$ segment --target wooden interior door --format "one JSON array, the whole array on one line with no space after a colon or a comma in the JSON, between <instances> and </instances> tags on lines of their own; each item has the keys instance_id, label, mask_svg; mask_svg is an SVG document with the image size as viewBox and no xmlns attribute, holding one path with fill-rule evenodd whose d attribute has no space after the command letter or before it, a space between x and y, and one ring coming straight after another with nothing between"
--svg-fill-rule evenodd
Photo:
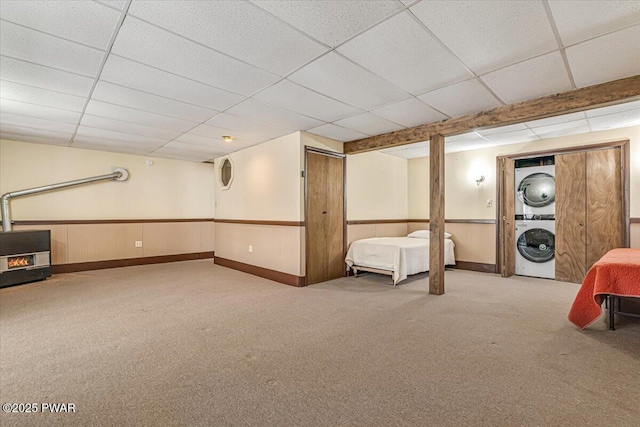
<instances>
[{"instance_id":1,"label":"wooden interior door","mask_svg":"<svg viewBox=\"0 0 640 427\"><path fill-rule=\"evenodd\" d=\"M499 231L501 246L500 260L502 277L509 277L515 275L515 163L513 159L507 158L501 158L500 163L500 199L501 199L499 221Z\"/></svg>"},{"instance_id":2,"label":"wooden interior door","mask_svg":"<svg viewBox=\"0 0 640 427\"><path fill-rule=\"evenodd\" d=\"M556 217L555 258L556 280L577 283L582 282L587 271L586 240L586 162L587 152L577 152L555 156L556 188Z\"/></svg>"},{"instance_id":3,"label":"wooden interior door","mask_svg":"<svg viewBox=\"0 0 640 427\"><path fill-rule=\"evenodd\" d=\"M617 147L609 149L588 151L586 155L586 216L587 220L586 265L587 270L606 253L612 249L625 246L623 227L625 219L623 214L624 208L624 196L621 169L621 149Z\"/></svg>"},{"instance_id":4,"label":"wooden interior door","mask_svg":"<svg viewBox=\"0 0 640 427\"><path fill-rule=\"evenodd\" d=\"M344 276L346 270L344 259L344 158L312 151L307 151L306 158L306 255L306 285L312 284L334 279Z\"/></svg>"}]
</instances>

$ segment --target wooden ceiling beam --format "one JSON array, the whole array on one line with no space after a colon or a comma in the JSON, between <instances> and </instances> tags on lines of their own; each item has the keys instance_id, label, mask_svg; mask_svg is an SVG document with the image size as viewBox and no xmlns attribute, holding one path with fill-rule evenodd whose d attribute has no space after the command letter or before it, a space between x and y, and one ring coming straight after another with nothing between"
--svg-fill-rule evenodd
<instances>
[{"instance_id":1,"label":"wooden ceiling beam","mask_svg":"<svg viewBox=\"0 0 640 427\"><path fill-rule=\"evenodd\" d=\"M640 74L634 76L548 96L541 97L480 112L383 134L344 143L344 154L353 154L404 145L427 140L433 135L450 136L465 133L469 131L492 128L586 110L597 107L616 104L636 98L640 98Z\"/></svg>"}]
</instances>

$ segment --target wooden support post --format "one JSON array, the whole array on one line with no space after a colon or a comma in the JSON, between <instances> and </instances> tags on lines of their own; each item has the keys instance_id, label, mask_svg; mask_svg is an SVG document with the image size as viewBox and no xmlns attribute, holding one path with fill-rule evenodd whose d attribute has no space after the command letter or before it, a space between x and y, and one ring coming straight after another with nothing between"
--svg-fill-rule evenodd
<instances>
[{"instance_id":1,"label":"wooden support post","mask_svg":"<svg viewBox=\"0 0 640 427\"><path fill-rule=\"evenodd\" d=\"M438 133L430 136L430 228L429 293L439 295L444 294L444 272L445 268L444 249L445 205L444 193L445 185L444 142L444 137Z\"/></svg>"}]
</instances>

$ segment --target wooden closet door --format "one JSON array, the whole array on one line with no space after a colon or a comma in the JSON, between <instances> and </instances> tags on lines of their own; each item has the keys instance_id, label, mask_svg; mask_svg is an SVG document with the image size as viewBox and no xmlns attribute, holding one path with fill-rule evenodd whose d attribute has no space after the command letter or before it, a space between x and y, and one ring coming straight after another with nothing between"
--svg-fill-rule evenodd
<instances>
[{"instance_id":1,"label":"wooden closet door","mask_svg":"<svg viewBox=\"0 0 640 427\"><path fill-rule=\"evenodd\" d=\"M587 201L586 206L587 228L587 246L586 265L587 270L605 254L612 249L624 246L623 231L624 218L623 213L624 204L621 168L621 151L619 147L610 149L589 151L586 158L586 185Z\"/></svg>"},{"instance_id":2,"label":"wooden closet door","mask_svg":"<svg viewBox=\"0 0 640 427\"><path fill-rule=\"evenodd\" d=\"M585 181L586 177L586 152L573 153L555 156L556 188L556 214L555 218L556 232L555 246L556 256L555 264L556 272L556 280L579 283L583 280L587 270L586 263L586 189Z\"/></svg>"},{"instance_id":3,"label":"wooden closet door","mask_svg":"<svg viewBox=\"0 0 640 427\"><path fill-rule=\"evenodd\" d=\"M500 167L501 173L501 209L499 221L499 232L501 237L502 245L501 262L502 266L501 277L512 277L515 273L515 181L515 164L514 160L507 158L502 158Z\"/></svg>"},{"instance_id":4,"label":"wooden closet door","mask_svg":"<svg viewBox=\"0 0 640 427\"><path fill-rule=\"evenodd\" d=\"M344 158L308 151L306 176L307 184L306 235L307 242L306 247L307 252L306 261L306 284L312 284L343 277L346 271L344 248Z\"/></svg>"}]
</instances>

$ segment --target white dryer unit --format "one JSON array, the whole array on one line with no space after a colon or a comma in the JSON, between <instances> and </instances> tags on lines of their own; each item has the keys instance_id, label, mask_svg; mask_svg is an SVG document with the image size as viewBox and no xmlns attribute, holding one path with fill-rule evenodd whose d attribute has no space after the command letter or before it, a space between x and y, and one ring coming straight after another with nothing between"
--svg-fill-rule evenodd
<instances>
[{"instance_id":1,"label":"white dryer unit","mask_svg":"<svg viewBox=\"0 0 640 427\"><path fill-rule=\"evenodd\" d=\"M515 274L518 275L553 279L555 276L555 221L549 220L526 221L516 221L516 228L515 237L516 243Z\"/></svg>"},{"instance_id":2,"label":"white dryer unit","mask_svg":"<svg viewBox=\"0 0 640 427\"><path fill-rule=\"evenodd\" d=\"M547 165L545 166L539 166L519 168L515 168L515 215L555 215L555 196L556 192L555 181L555 165Z\"/></svg>"}]
</instances>

